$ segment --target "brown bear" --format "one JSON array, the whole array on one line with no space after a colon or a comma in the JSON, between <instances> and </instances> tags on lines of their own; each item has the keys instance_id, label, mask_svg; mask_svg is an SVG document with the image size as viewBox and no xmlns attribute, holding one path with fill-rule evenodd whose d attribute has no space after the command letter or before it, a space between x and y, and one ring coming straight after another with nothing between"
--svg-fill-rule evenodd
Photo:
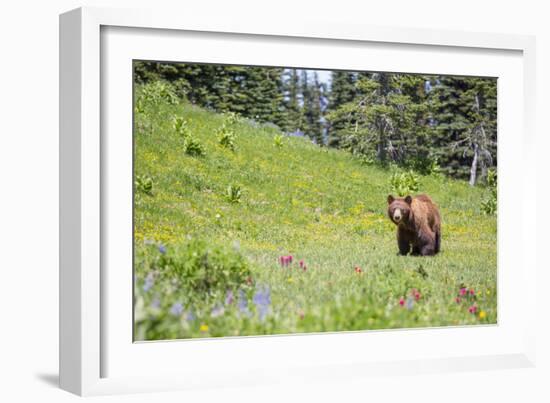
<instances>
[{"instance_id":1,"label":"brown bear","mask_svg":"<svg viewBox=\"0 0 550 403\"><path fill-rule=\"evenodd\" d=\"M397 238L400 255L406 255L410 252L412 247L412 255L416 255L429 256L434 255L440 251L441 239L441 220L438 208L429 196L423 194L415 197L407 196L403 198L395 198L391 195L388 196L388 213L389 217L397 226Z\"/></svg>"}]
</instances>

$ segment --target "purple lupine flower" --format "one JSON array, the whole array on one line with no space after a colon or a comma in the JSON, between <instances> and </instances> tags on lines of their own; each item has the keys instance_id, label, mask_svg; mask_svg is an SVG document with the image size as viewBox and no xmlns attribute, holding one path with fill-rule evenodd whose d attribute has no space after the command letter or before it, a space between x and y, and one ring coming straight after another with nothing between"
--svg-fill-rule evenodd
<instances>
[{"instance_id":1,"label":"purple lupine flower","mask_svg":"<svg viewBox=\"0 0 550 403\"><path fill-rule=\"evenodd\" d=\"M226 305L230 305L232 304L234 300L234 296L232 290L229 290L226 295L225 302Z\"/></svg>"},{"instance_id":2,"label":"purple lupine flower","mask_svg":"<svg viewBox=\"0 0 550 403\"><path fill-rule=\"evenodd\" d=\"M268 286L262 286L264 287L259 287L253 297L253 302L256 306L258 310L259 316L262 321L266 318L265 317L269 311L269 307L271 302L270 290Z\"/></svg>"},{"instance_id":3,"label":"purple lupine flower","mask_svg":"<svg viewBox=\"0 0 550 403\"><path fill-rule=\"evenodd\" d=\"M185 316L186 321L188 321L190 322L195 320L196 318L196 317L192 311L188 311Z\"/></svg>"},{"instance_id":4,"label":"purple lupine flower","mask_svg":"<svg viewBox=\"0 0 550 403\"><path fill-rule=\"evenodd\" d=\"M173 304L170 310L170 313L175 316L177 316L181 315L183 311L183 307L181 303L179 302Z\"/></svg>"},{"instance_id":5,"label":"purple lupine flower","mask_svg":"<svg viewBox=\"0 0 550 403\"><path fill-rule=\"evenodd\" d=\"M245 294L243 290L240 290L239 295L239 297L237 303L237 307L239 311L240 312L245 314L249 316L250 312L248 308L248 302L246 298Z\"/></svg>"},{"instance_id":6,"label":"purple lupine flower","mask_svg":"<svg viewBox=\"0 0 550 403\"><path fill-rule=\"evenodd\" d=\"M154 277L152 273L150 273L146 276L143 287L143 291L146 292L150 290L153 287L154 283Z\"/></svg>"},{"instance_id":7,"label":"purple lupine flower","mask_svg":"<svg viewBox=\"0 0 550 403\"><path fill-rule=\"evenodd\" d=\"M225 310L223 306L221 305L216 305L211 312L211 317L215 318L216 317L222 316L225 312Z\"/></svg>"},{"instance_id":8,"label":"purple lupine flower","mask_svg":"<svg viewBox=\"0 0 550 403\"><path fill-rule=\"evenodd\" d=\"M165 254L166 252L166 247L164 245L160 244L158 247L158 249L161 254Z\"/></svg>"},{"instance_id":9,"label":"purple lupine flower","mask_svg":"<svg viewBox=\"0 0 550 403\"><path fill-rule=\"evenodd\" d=\"M253 302L257 305L271 305L270 290L268 286L259 286L256 292L253 297Z\"/></svg>"},{"instance_id":10,"label":"purple lupine flower","mask_svg":"<svg viewBox=\"0 0 550 403\"><path fill-rule=\"evenodd\" d=\"M156 299L155 297L151 303L151 307L155 309L156 309L160 308L161 302L159 298L157 297Z\"/></svg>"},{"instance_id":11,"label":"purple lupine flower","mask_svg":"<svg viewBox=\"0 0 550 403\"><path fill-rule=\"evenodd\" d=\"M414 299L412 297L408 297L406 303L406 307L408 310L412 310L414 306Z\"/></svg>"}]
</instances>

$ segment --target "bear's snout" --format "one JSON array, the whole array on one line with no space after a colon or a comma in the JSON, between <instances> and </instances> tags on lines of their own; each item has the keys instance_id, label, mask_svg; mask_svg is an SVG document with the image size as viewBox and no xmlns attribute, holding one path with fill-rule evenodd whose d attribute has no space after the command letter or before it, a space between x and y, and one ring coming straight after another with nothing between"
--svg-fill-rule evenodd
<instances>
[{"instance_id":1,"label":"bear's snout","mask_svg":"<svg viewBox=\"0 0 550 403\"><path fill-rule=\"evenodd\" d=\"M397 222L401 221L402 217L402 213L400 209L396 209L393 214L393 218L395 222Z\"/></svg>"}]
</instances>

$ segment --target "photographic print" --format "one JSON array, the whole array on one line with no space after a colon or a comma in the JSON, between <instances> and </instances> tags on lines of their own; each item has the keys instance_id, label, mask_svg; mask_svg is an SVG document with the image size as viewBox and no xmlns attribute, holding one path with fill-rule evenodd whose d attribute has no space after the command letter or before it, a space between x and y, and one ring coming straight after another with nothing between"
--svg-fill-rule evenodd
<instances>
[{"instance_id":1,"label":"photographic print","mask_svg":"<svg viewBox=\"0 0 550 403\"><path fill-rule=\"evenodd\" d=\"M497 78L365 71L337 71L299 68L137 61L133 61L133 97L134 341L311 333L497 324Z\"/></svg>"}]
</instances>

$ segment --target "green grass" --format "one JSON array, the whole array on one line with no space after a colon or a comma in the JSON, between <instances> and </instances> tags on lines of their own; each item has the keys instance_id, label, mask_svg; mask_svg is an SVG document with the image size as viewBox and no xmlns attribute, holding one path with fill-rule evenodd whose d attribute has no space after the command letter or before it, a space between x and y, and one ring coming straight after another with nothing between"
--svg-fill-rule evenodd
<instances>
[{"instance_id":1,"label":"green grass","mask_svg":"<svg viewBox=\"0 0 550 403\"><path fill-rule=\"evenodd\" d=\"M397 256L395 227L386 216L386 199L390 190L390 172L379 167L363 165L348 153L319 147L302 138L284 138L281 146L277 129L244 121L233 123L235 150L221 146L217 133L224 122L224 116L184 103L172 104L161 102L135 114L135 176L152 179L152 189L143 192L137 185L135 196L135 339L139 340L399 328L496 323L497 228L496 217L483 215L479 208L487 190L469 187L467 183L436 176L420 176L420 192L429 194L440 207L442 218L442 252L434 257ZM181 276L173 263L164 263L163 257L185 259L179 252L191 239L200 240L213 248L219 247L244 258L251 276L241 285L242 297L236 287L233 301L226 301L225 291L213 290L202 295L189 294L189 278ZM174 116L184 117L192 137L204 146L205 156L186 155L184 141L172 126ZM265 317L254 302L254 294L265 287L270 289L270 299ZM400 297L407 299L416 288L422 296L410 306L399 306ZM455 299L461 287L475 290L476 295L457 303ZM292 255L295 262L289 267L282 267L278 262L281 255ZM229 186L241 190L237 201L228 196ZM298 260L304 260L308 270L299 269ZM475 301L477 314L469 313L468 309ZM160 244L167 249L166 256L159 250ZM210 270L224 270L222 266Z\"/></svg>"}]
</instances>

